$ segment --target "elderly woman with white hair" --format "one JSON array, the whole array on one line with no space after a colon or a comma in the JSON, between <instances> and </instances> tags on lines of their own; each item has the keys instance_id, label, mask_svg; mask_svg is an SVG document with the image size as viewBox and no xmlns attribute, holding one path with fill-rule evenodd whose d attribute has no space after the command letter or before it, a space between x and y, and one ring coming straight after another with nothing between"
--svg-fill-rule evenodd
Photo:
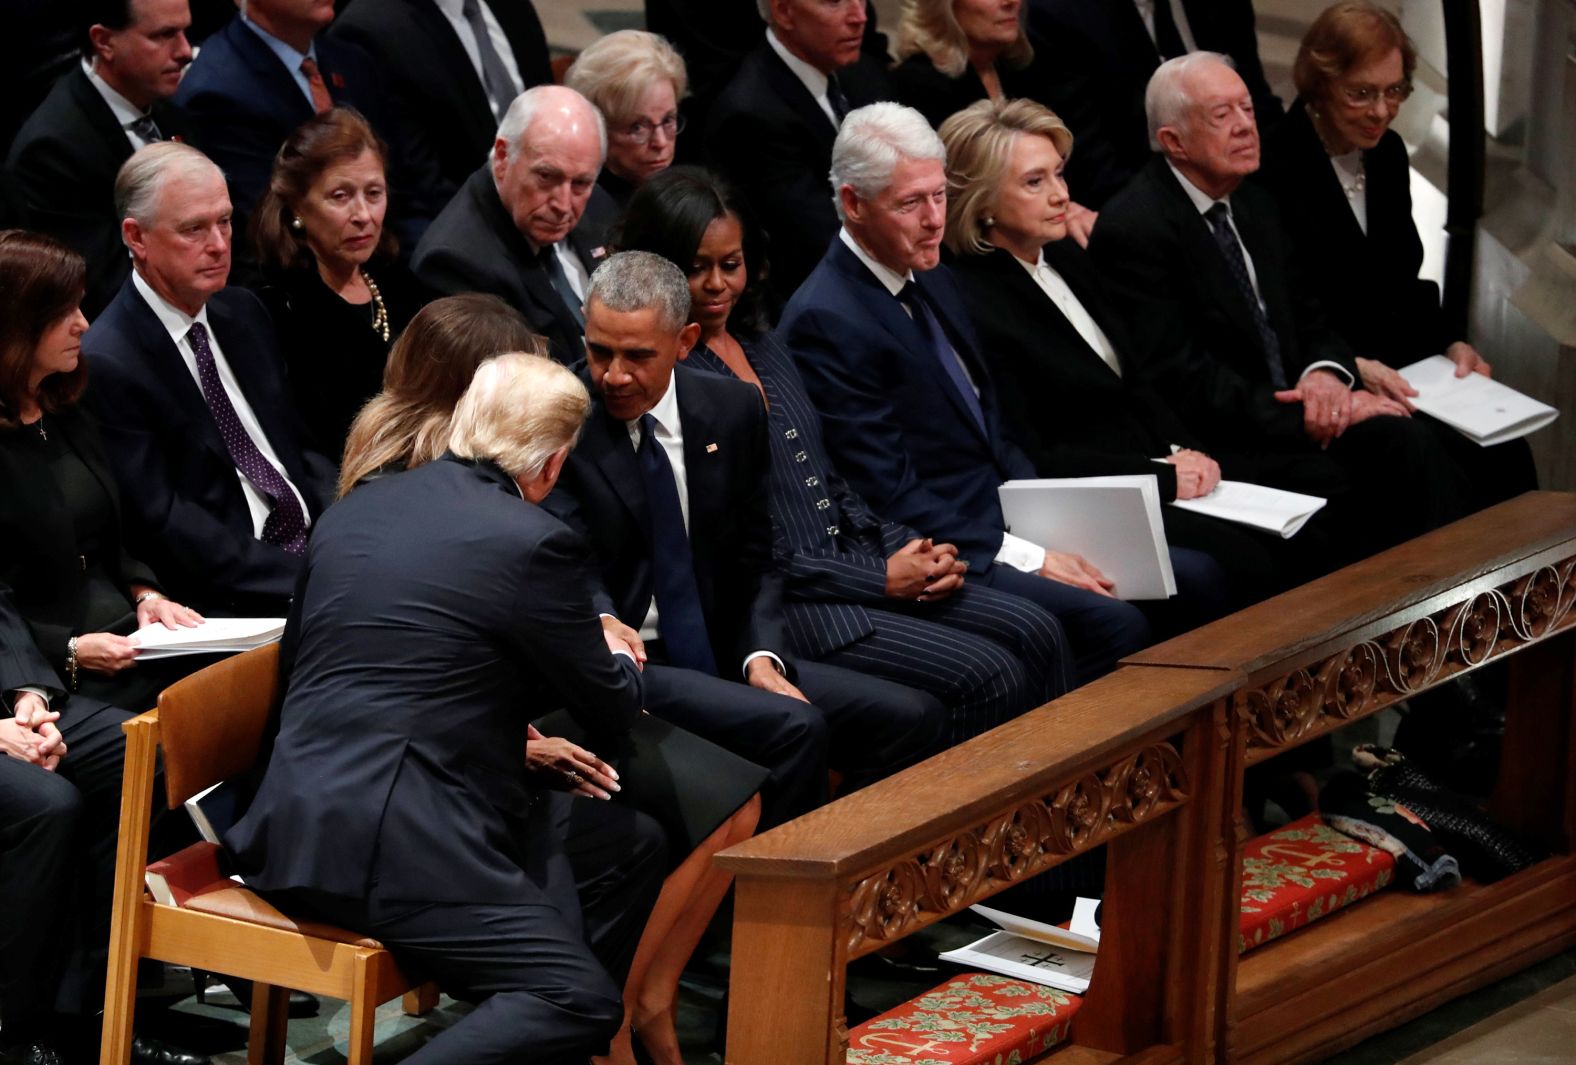
<instances>
[{"instance_id":1,"label":"elderly woman with white hair","mask_svg":"<svg viewBox=\"0 0 1576 1065\"><path fill-rule=\"evenodd\" d=\"M637 30L620 30L602 37L583 51L566 73L565 84L581 93L603 113L608 131L608 154L598 182L622 208L639 184L673 164L678 134L685 128L679 105L689 84L683 59L661 35Z\"/></svg>"}]
</instances>

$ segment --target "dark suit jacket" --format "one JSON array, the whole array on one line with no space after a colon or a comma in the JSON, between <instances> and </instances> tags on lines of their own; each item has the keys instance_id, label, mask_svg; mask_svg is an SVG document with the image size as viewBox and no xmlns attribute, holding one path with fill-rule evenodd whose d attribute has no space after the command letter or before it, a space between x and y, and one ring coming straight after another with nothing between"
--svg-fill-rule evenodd
<instances>
[{"instance_id":1,"label":"dark suit jacket","mask_svg":"<svg viewBox=\"0 0 1576 1065\"><path fill-rule=\"evenodd\" d=\"M204 41L200 54L188 69L174 100L190 114L194 133L206 153L224 170L230 186L238 235L265 191L279 146L314 112L293 74L239 16ZM320 34L314 45L319 67L333 102L355 106L390 147L391 224L406 247L412 248L453 188L443 182L421 130L400 119L379 66L356 46Z\"/></svg>"},{"instance_id":2,"label":"dark suit jacket","mask_svg":"<svg viewBox=\"0 0 1576 1065\"><path fill-rule=\"evenodd\" d=\"M155 315L130 280L85 336L82 349L90 370L88 401L101 426L111 467L124 495L128 546L160 573L171 596L204 611L281 613L293 589L301 558L257 539L236 469L200 389ZM211 327L240 386L286 472L315 517L333 496L334 463L304 448L304 428L289 399L272 322L255 295L233 287L217 294L206 304Z\"/></svg>"},{"instance_id":3,"label":"dark suit jacket","mask_svg":"<svg viewBox=\"0 0 1576 1065\"><path fill-rule=\"evenodd\" d=\"M771 566L771 528L767 499L769 460L765 410L754 387L679 365L673 372L683 434L689 505L688 528L704 617L719 671L725 679L736 678L744 657L759 649L775 652L792 671L783 629L781 578ZM650 550L649 515L640 469L624 423L608 415L600 400L594 400L591 417L558 485L544 505L589 539L602 577L592 596L599 612L612 614L632 627L639 628L653 597L653 560Z\"/></svg>"},{"instance_id":4,"label":"dark suit jacket","mask_svg":"<svg viewBox=\"0 0 1576 1065\"><path fill-rule=\"evenodd\" d=\"M17 609L25 617L35 643L50 663L64 663L68 639L76 632L77 582L82 570L80 558L88 548L79 542L76 527L56 478L23 436L34 431L30 428L0 432L0 583L13 591ZM46 417L49 434L61 434L110 497L113 519L100 529L93 550L111 579L121 588L137 583L159 586L151 571L127 552L121 538L120 498L96 428L86 412L74 406Z\"/></svg>"},{"instance_id":5,"label":"dark suit jacket","mask_svg":"<svg viewBox=\"0 0 1576 1065\"><path fill-rule=\"evenodd\" d=\"M938 70L928 55L918 52L892 68L890 75L895 97L900 102L919 111L935 128L956 112L989 97L984 84L970 64L958 77L952 77ZM1025 66L1015 67L1005 62L998 62L997 69L1005 99L1027 98L1041 100L1045 98L1045 76L1038 57L1040 49L1036 45L1036 57Z\"/></svg>"},{"instance_id":6,"label":"dark suit jacket","mask_svg":"<svg viewBox=\"0 0 1576 1065\"><path fill-rule=\"evenodd\" d=\"M1358 223L1300 99L1264 142L1263 165L1255 179L1276 197L1305 279L1323 303L1332 326L1358 354L1399 367L1444 350L1454 339L1441 307L1438 285L1418 276L1423 257L1422 244L1413 219L1409 184L1410 168L1404 141L1392 130L1386 132L1376 147L1364 153L1368 226L1366 235Z\"/></svg>"},{"instance_id":7,"label":"dark suit jacket","mask_svg":"<svg viewBox=\"0 0 1576 1065\"><path fill-rule=\"evenodd\" d=\"M85 258L89 272L83 310L92 319L108 304L130 272L130 262L120 236L120 218L114 209L113 186L120 167L132 153L131 142L104 100L78 64L64 75L18 133L6 161L26 226L62 240ZM155 103L151 114L166 139L184 139L189 131L186 115L171 103Z\"/></svg>"},{"instance_id":8,"label":"dark suit jacket","mask_svg":"<svg viewBox=\"0 0 1576 1065\"><path fill-rule=\"evenodd\" d=\"M1170 445L1194 446L1193 438L1141 374L1131 355L1125 324L1110 305L1088 256L1073 240L1065 239L1044 246L1045 261L1062 277L1114 346L1123 375L1113 372L1011 253L1000 249L983 256L961 256L952 266L1000 391L1008 431L1025 449L1042 477L1074 477L1131 474L1156 474L1163 501L1175 499L1175 467L1152 460L1170 454Z\"/></svg>"},{"instance_id":9,"label":"dark suit jacket","mask_svg":"<svg viewBox=\"0 0 1576 1065\"><path fill-rule=\"evenodd\" d=\"M1275 402L1265 354L1248 303L1233 279L1209 226L1158 154L1135 180L1102 210L1090 243L1090 254L1108 283L1108 292L1130 326L1140 367L1169 398L1186 425L1211 448L1254 451L1268 442L1300 445L1304 440L1301 406ZM1277 335L1287 381L1295 382L1304 368L1316 361L1331 360L1356 373L1351 350L1329 327L1319 302L1299 279L1274 199L1261 188L1246 182L1230 196L1233 220L1253 264L1269 321Z\"/></svg>"},{"instance_id":10,"label":"dark suit jacket","mask_svg":"<svg viewBox=\"0 0 1576 1065\"><path fill-rule=\"evenodd\" d=\"M330 38L355 43L378 60L397 101L396 111L402 122L425 132L446 183L457 188L490 153L498 123L483 85L452 26L432 0L361 0L349 4L329 29ZM489 6L508 39L525 89L552 82L547 40L531 0L490 0Z\"/></svg>"},{"instance_id":11,"label":"dark suit jacket","mask_svg":"<svg viewBox=\"0 0 1576 1065\"><path fill-rule=\"evenodd\" d=\"M308 548L301 588L287 627L288 687L267 769L247 814L226 836L225 843L254 888L308 890L362 898L372 889L383 899L518 905L546 901L531 871L541 843L525 830L531 802L523 757L529 720L564 705L595 738L621 737L640 709L643 685L632 661L609 654L586 591L589 581L583 542L540 507L524 502L509 477L490 462L467 463L450 457L360 486L325 515Z\"/></svg>"},{"instance_id":12,"label":"dark suit jacket","mask_svg":"<svg viewBox=\"0 0 1576 1065\"><path fill-rule=\"evenodd\" d=\"M813 402L819 407L833 463L878 514L955 545L976 573L991 565L1006 529L996 490L1003 480L1035 476L1028 457L1004 437L995 386L970 325L960 292L944 266L916 276L918 284L930 297L953 344L979 389L987 424L982 431L924 339L920 326L841 240L835 237L823 260L786 307L777 334L795 355Z\"/></svg>"},{"instance_id":13,"label":"dark suit jacket","mask_svg":"<svg viewBox=\"0 0 1576 1065\"><path fill-rule=\"evenodd\" d=\"M763 40L744 60L711 109L706 139L708 160L715 169L727 176L747 201L770 238L770 283L781 299L786 300L824 254L839 227L828 176L836 130L807 89ZM892 97L882 66L867 58L837 73L851 109Z\"/></svg>"},{"instance_id":14,"label":"dark suit jacket","mask_svg":"<svg viewBox=\"0 0 1576 1065\"><path fill-rule=\"evenodd\" d=\"M1044 96L1036 97L1056 112L1075 134L1076 148L1069 160L1066 175L1074 200L1097 210L1146 164L1150 151L1143 100L1148 80L1163 59L1131 0L1029 0L1029 18L1037 51L1037 66L1045 72ZM1253 97L1262 130L1282 113L1281 103L1269 88L1258 53L1251 0L1186 0L1184 5L1198 48L1231 55Z\"/></svg>"},{"instance_id":15,"label":"dark suit jacket","mask_svg":"<svg viewBox=\"0 0 1576 1065\"><path fill-rule=\"evenodd\" d=\"M554 289L537 253L515 224L498 195L490 164L475 171L431 226L412 258L412 269L419 281L435 292L446 295L475 291L495 294L521 311L534 328L550 340L553 358L568 365L584 357L583 328ZM588 273L606 256L607 231L618 212L607 193L595 187L580 222L568 238Z\"/></svg>"}]
</instances>

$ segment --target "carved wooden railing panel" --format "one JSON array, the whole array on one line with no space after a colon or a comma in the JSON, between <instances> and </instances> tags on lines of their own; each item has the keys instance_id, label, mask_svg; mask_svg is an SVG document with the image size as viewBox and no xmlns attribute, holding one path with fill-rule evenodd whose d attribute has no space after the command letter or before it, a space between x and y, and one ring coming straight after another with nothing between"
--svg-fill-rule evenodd
<instances>
[{"instance_id":1,"label":"carved wooden railing panel","mask_svg":"<svg viewBox=\"0 0 1576 1065\"><path fill-rule=\"evenodd\" d=\"M1091 850L1145 822L1181 805L1190 789L1178 753L1170 743L1156 743L1123 758L1104 769L1084 775L1051 793L981 822L941 842L860 879L851 885L846 940L850 960L918 930L1072 857Z\"/></svg>"},{"instance_id":2,"label":"carved wooden railing panel","mask_svg":"<svg viewBox=\"0 0 1576 1065\"><path fill-rule=\"evenodd\" d=\"M1466 590L1459 600L1372 637L1361 639L1319 660L1237 693L1232 702L1247 726L1250 763L1344 725L1576 624L1576 559L1576 555L1546 563L1495 588L1476 592Z\"/></svg>"}]
</instances>

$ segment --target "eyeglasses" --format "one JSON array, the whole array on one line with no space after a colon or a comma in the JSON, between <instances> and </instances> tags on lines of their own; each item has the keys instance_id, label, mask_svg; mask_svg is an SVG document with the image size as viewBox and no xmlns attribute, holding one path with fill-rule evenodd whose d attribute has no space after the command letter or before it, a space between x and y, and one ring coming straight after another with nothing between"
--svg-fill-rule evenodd
<instances>
[{"instance_id":1,"label":"eyeglasses","mask_svg":"<svg viewBox=\"0 0 1576 1065\"><path fill-rule=\"evenodd\" d=\"M676 112L670 112L656 124L646 119L639 119L622 129L615 131L618 136L637 145L646 145L659 128L670 141L685 128L684 116Z\"/></svg>"},{"instance_id":2,"label":"eyeglasses","mask_svg":"<svg viewBox=\"0 0 1576 1065\"><path fill-rule=\"evenodd\" d=\"M1345 103L1353 109L1368 108L1382 96L1387 105L1398 106L1412 95L1413 87L1410 82L1401 82L1382 88L1367 86L1356 88L1342 87L1340 91Z\"/></svg>"}]
</instances>

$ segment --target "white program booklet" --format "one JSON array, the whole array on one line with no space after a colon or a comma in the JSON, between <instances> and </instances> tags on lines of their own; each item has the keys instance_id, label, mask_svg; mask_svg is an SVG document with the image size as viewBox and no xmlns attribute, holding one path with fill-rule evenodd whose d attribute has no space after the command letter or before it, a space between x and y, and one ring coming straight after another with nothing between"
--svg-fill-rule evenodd
<instances>
[{"instance_id":1,"label":"white program booklet","mask_svg":"<svg viewBox=\"0 0 1576 1065\"><path fill-rule=\"evenodd\" d=\"M1081 994L1087 990L1094 966L1101 931L1093 918L1099 903L1096 899L1078 898L1068 930L978 905L970 909L1003 928L971 944L939 955L942 959L971 968L978 968Z\"/></svg>"},{"instance_id":2,"label":"white program booklet","mask_svg":"<svg viewBox=\"0 0 1576 1065\"><path fill-rule=\"evenodd\" d=\"M199 626L170 629L157 622L144 627L132 634L131 639L138 645L137 658L146 660L190 654L231 653L247 651L277 640L281 637L285 623L284 618L207 618Z\"/></svg>"},{"instance_id":3,"label":"white program booklet","mask_svg":"<svg viewBox=\"0 0 1576 1065\"><path fill-rule=\"evenodd\" d=\"M1287 539L1299 532L1309 519L1327 504L1327 499L1243 482L1222 480L1208 495L1187 500L1176 500L1169 504L1178 508L1269 531Z\"/></svg>"},{"instance_id":4,"label":"white program booklet","mask_svg":"<svg viewBox=\"0 0 1576 1065\"><path fill-rule=\"evenodd\" d=\"M1422 360L1402 369L1400 373L1420 394L1410 400L1417 409L1438 419L1482 446L1489 446L1527 435L1552 423L1558 416L1558 410L1488 377L1474 373L1457 379L1454 363L1442 354Z\"/></svg>"},{"instance_id":5,"label":"white program booklet","mask_svg":"<svg viewBox=\"0 0 1576 1065\"><path fill-rule=\"evenodd\" d=\"M1015 535L1052 550L1079 554L1115 582L1114 595L1125 600L1165 599L1177 593L1161 517L1159 492L1155 475L1120 476L1009 481L1000 486L999 495L1008 529Z\"/></svg>"}]
</instances>

